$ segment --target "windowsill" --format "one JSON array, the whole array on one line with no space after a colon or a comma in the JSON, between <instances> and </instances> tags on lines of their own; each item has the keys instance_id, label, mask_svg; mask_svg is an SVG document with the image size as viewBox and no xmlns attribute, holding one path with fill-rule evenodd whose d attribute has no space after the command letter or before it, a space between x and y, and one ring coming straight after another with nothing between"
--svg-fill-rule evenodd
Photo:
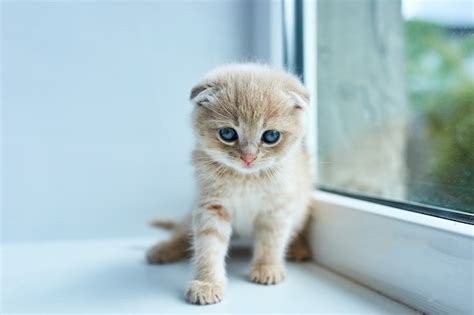
<instances>
[{"instance_id":1,"label":"windowsill","mask_svg":"<svg viewBox=\"0 0 474 315\"><path fill-rule=\"evenodd\" d=\"M191 268L189 262L185 261L170 265L151 266L146 264L143 258L145 249L155 242L150 239L124 239L126 240L68 241L2 245L2 314L18 312L43 313L67 312L96 313L126 313L179 312L193 313L204 312L289 312L384 314L415 314L415 311L311 263L298 264L289 262L287 278L284 283L276 286L263 286L250 283L247 279L249 256L248 251L234 252L228 263L229 285L224 301L219 304L204 307L191 305L185 302L183 292L187 282L191 276Z\"/></svg>"},{"instance_id":2,"label":"windowsill","mask_svg":"<svg viewBox=\"0 0 474 315\"><path fill-rule=\"evenodd\" d=\"M314 194L318 204L310 230L310 242L317 263L367 286L389 297L427 313L471 314L473 310L472 295L474 288L473 278L474 274L473 263L474 226L467 224L399 209L383 205L319 191Z\"/></svg>"}]
</instances>

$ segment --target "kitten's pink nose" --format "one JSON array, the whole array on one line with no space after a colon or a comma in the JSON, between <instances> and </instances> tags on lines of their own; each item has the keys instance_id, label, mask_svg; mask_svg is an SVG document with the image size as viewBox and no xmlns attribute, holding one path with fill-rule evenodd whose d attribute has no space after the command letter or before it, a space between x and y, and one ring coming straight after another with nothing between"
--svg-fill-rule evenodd
<instances>
[{"instance_id":1,"label":"kitten's pink nose","mask_svg":"<svg viewBox=\"0 0 474 315\"><path fill-rule=\"evenodd\" d=\"M249 153L242 153L240 157L244 162L247 166L250 166L252 162L256 159L256 155Z\"/></svg>"}]
</instances>

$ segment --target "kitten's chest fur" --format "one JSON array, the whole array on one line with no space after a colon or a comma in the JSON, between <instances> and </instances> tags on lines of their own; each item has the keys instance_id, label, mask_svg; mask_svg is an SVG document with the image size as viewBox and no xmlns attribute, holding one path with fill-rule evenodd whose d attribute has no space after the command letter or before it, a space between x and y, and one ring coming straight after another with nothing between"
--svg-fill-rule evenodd
<instances>
[{"instance_id":1,"label":"kitten's chest fur","mask_svg":"<svg viewBox=\"0 0 474 315\"><path fill-rule=\"evenodd\" d=\"M271 192L255 187L255 185L248 186L240 185L229 191L223 199L231 213L232 225L235 236L239 237L248 238L252 236L253 229L257 216L263 212L268 211L270 206L269 202L271 198Z\"/></svg>"},{"instance_id":2,"label":"kitten's chest fur","mask_svg":"<svg viewBox=\"0 0 474 315\"><path fill-rule=\"evenodd\" d=\"M219 198L225 208L229 211L233 232L235 236L244 239L252 237L256 221L259 216L265 215L265 213L280 208L279 205L283 204L288 198L292 185L292 181L285 181L283 175L279 173L279 176L272 176L271 179L266 176L258 177L224 177L220 182L213 185L216 193L219 192Z\"/></svg>"}]
</instances>

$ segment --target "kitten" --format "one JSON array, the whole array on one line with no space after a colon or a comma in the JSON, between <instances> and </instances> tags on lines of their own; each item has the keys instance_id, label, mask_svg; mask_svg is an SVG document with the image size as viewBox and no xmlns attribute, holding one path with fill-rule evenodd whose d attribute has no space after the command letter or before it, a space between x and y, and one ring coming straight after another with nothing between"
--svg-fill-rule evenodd
<instances>
[{"instance_id":1,"label":"kitten","mask_svg":"<svg viewBox=\"0 0 474 315\"><path fill-rule=\"evenodd\" d=\"M252 238L255 243L250 275L250 281L262 284L277 284L285 278L284 260L286 255L299 260L309 257L308 247L301 235L311 206L312 179L309 156L304 144L310 94L297 78L285 72L273 70L265 66L252 64L238 64L221 67L208 74L203 81L193 88L190 97L194 105L192 120L197 141L193 156L198 192L198 198L192 213L179 223L159 222L154 224L174 230L171 239L155 246L148 251L147 258L150 263L162 263L175 261L188 255L189 241L188 235L192 234L193 261L195 268L195 280L190 281L186 294L189 301L196 304L210 304L219 302L222 298L226 284L225 259L231 234Z\"/></svg>"}]
</instances>

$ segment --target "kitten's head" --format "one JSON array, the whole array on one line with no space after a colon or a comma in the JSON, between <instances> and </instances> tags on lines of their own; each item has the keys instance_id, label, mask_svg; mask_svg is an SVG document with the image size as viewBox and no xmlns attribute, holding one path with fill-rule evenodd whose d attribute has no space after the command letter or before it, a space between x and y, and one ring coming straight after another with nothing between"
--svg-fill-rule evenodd
<instances>
[{"instance_id":1,"label":"kitten's head","mask_svg":"<svg viewBox=\"0 0 474 315\"><path fill-rule=\"evenodd\" d=\"M250 64L241 64L222 67L208 74L204 80L193 88L191 92L191 100L194 104L193 121L194 128L198 142L198 149L204 151L211 160L232 168L242 173L251 173L271 167L281 162L294 151L296 147L300 145L305 133L306 125L307 109L309 102L309 93L297 78L285 72L273 70L265 66Z\"/></svg>"}]
</instances>

